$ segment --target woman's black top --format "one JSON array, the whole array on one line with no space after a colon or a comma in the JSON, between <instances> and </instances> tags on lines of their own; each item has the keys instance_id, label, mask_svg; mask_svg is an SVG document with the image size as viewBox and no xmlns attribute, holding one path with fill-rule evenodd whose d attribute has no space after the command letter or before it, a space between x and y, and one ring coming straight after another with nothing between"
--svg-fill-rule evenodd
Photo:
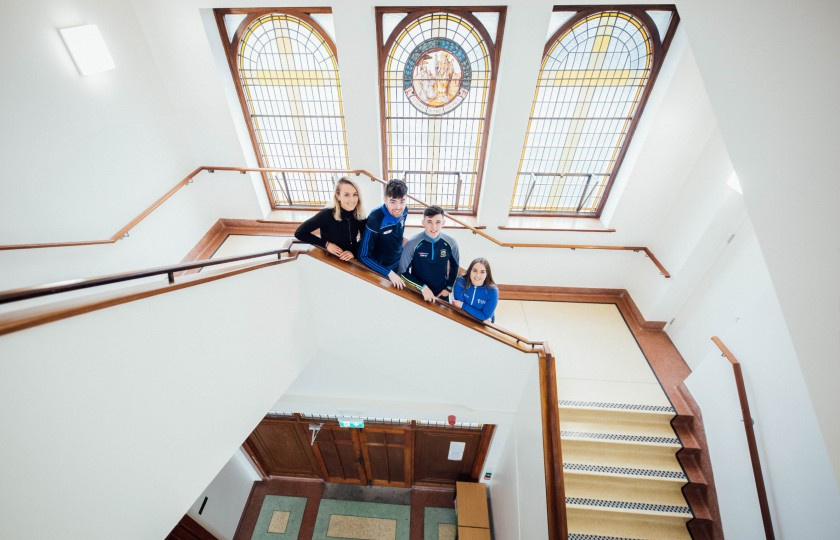
<instances>
[{"instance_id":1,"label":"woman's black top","mask_svg":"<svg viewBox=\"0 0 840 540\"><path fill-rule=\"evenodd\" d=\"M325 248L328 241L338 246L343 250L350 250L355 254L357 250L359 234L365 226L365 220L359 220L350 212L341 209L341 220L336 220L333 215L334 211L331 207L319 211L316 215L302 223L295 232L295 237L300 241ZM320 229L320 237L311 233L316 229Z\"/></svg>"}]
</instances>

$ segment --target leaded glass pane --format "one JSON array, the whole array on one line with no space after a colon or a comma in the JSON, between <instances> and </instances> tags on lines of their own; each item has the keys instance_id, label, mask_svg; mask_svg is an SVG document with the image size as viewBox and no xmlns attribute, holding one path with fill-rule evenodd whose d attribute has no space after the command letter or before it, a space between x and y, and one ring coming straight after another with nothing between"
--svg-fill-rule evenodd
<instances>
[{"instance_id":1,"label":"leaded glass pane","mask_svg":"<svg viewBox=\"0 0 840 540\"><path fill-rule=\"evenodd\" d=\"M431 13L412 20L396 37L386 57L383 76L385 115L387 178L405 178L412 196L447 209L471 211L474 207L482 158L482 148L487 112L486 108L491 84L491 61L488 45L470 21L454 13Z\"/></svg>"},{"instance_id":2,"label":"leaded glass pane","mask_svg":"<svg viewBox=\"0 0 840 540\"><path fill-rule=\"evenodd\" d=\"M593 215L597 212L621 150L651 74L653 56L651 39L643 24L630 13L605 11L587 16L576 22L552 44L544 59L533 104L511 207L512 212L537 212Z\"/></svg>"},{"instance_id":3,"label":"leaded glass pane","mask_svg":"<svg viewBox=\"0 0 840 540\"><path fill-rule=\"evenodd\" d=\"M349 169L341 94L337 61L326 39L312 25L300 18L285 14L270 14L256 19L244 32L237 51L238 73L257 143L260 161L267 168L306 169ZM320 206L332 200L334 177L329 173L268 173L274 206Z\"/></svg>"}]
</instances>

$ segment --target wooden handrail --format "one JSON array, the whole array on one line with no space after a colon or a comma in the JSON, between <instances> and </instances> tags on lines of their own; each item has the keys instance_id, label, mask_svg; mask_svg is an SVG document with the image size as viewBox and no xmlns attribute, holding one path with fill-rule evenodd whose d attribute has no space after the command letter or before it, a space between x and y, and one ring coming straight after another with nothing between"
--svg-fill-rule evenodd
<instances>
[{"instance_id":1,"label":"wooden handrail","mask_svg":"<svg viewBox=\"0 0 840 540\"><path fill-rule=\"evenodd\" d=\"M278 259L285 253L290 253L289 247L281 249L217 259L210 259L181 264L122 273L86 279L71 280L0 292L0 304L31 299L51 295L122 282L131 281L153 276L166 274L170 284L174 283L176 273L189 270L262 257L276 255Z\"/></svg>"},{"instance_id":2,"label":"wooden handrail","mask_svg":"<svg viewBox=\"0 0 840 540\"><path fill-rule=\"evenodd\" d=\"M7 245L0 245L0 251L5 250L30 249L60 247L107 244L114 243L128 235L129 231L133 228L173 195L184 186L190 183L194 177L202 171L205 167L198 167L159 198L151 205L142 212L108 239L50 243L23 244Z\"/></svg>"},{"instance_id":3,"label":"wooden handrail","mask_svg":"<svg viewBox=\"0 0 840 540\"><path fill-rule=\"evenodd\" d=\"M562 454L555 360L549 343L545 341L532 341L502 327L478 320L447 302L426 302L418 291L407 287L402 290L394 289L388 280L370 270L356 259L344 263L321 248L314 246L305 254L374 284L390 290L394 293L418 305L434 311L454 321L486 335L520 351L537 355L539 364L542 430L549 539L568 540Z\"/></svg>"},{"instance_id":4,"label":"wooden handrail","mask_svg":"<svg viewBox=\"0 0 840 540\"><path fill-rule=\"evenodd\" d=\"M514 248L518 247L525 248L545 248L568 249L574 250L581 249L603 250L624 251L643 252L659 270L661 275L667 278L671 278L670 274L648 248L643 246L620 246L598 245L555 244L516 243L505 243L504 246Z\"/></svg>"},{"instance_id":5,"label":"wooden handrail","mask_svg":"<svg viewBox=\"0 0 840 540\"><path fill-rule=\"evenodd\" d=\"M762 518L766 539L771 540L775 538L764 481L759 458L753 425L753 421L750 412L741 366L739 362L717 336L712 336L712 340L728 360L732 366L740 403L753 472Z\"/></svg>"},{"instance_id":6,"label":"wooden handrail","mask_svg":"<svg viewBox=\"0 0 840 540\"><path fill-rule=\"evenodd\" d=\"M79 315L182 289L275 265L284 264L297 259L298 255L294 253L287 258L261 262L257 261L250 265L208 274L190 274L173 283L145 283L136 287L114 291L81 299L74 299L23 309L8 313L0 314L0 336Z\"/></svg>"},{"instance_id":7,"label":"wooden handrail","mask_svg":"<svg viewBox=\"0 0 840 540\"><path fill-rule=\"evenodd\" d=\"M475 234L479 235L502 247L517 248L515 247L532 248L579 249L620 250L639 252L645 253L651 260L665 278L670 278L670 275L664 267L647 247L641 246L616 246L594 245L558 244L518 243L513 243L503 242L480 230L468 224L451 214L444 212L447 218L459 224L468 229ZM374 176L366 170L354 170L346 172L356 174L364 174L374 181L384 185L388 184L384 180ZM408 198L424 206L429 206L429 204L410 195L407 195Z\"/></svg>"},{"instance_id":8,"label":"wooden handrail","mask_svg":"<svg viewBox=\"0 0 840 540\"><path fill-rule=\"evenodd\" d=\"M7 250L32 249L107 244L112 244L127 236L132 229L179 190L190 183L194 177L203 171L212 173L219 171L238 172L242 174L249 172L331 173L336 174L351 174L367 176L371 181L386 185L386 181L363 169L293 169L215 166L199 166L142 212L108 239L49 243L0 245L0 251ZM481 236L499 246L513 248L519 247L528 248L616 250L643 252L647 255L665 278L670 278L670 274L647 247L639 246L615 246L597 245L506 243L499 240L480 229L472 226L455 216L445 212L446 217L477 235ZM429 206L425 202L410 195L406 195L409 199L424 206Z\"/></svg>"},{"instance_id":9,"label":"wooden handrail","mask_svg":"<svg viewBox=\"0 0 840 540\"><path fill-rule=\"evenodd\" d=\"M26 310L0 315L0 336L47 323L214 280L297 259L299 254L290 250L290 241L281 249L219 259L212 259L118 274L83 280L68 281L9 291L0 292L0 304L24 300L164 274L168 275L168 284L148 284L141 290L118 291L112 294L83 301L76 300L57 305L40 306ZM549 538L563 540L568 539L565 502L555 361L548 342L530 340L499 326L479 321L446 302L427 303L412 289L394 290L395 293L495 339L522 352L538 355L539 368L544 461ZM321 249L312 249L306 254L381 286L390 288L390 284L355 260L349 264L341 261ZM260 263L211 275L193 274L174 284L175 275L192 269L277 255L278 260ZM290 254L289 258L281 259L282 254Z\"/></svg>"}]
</instances>

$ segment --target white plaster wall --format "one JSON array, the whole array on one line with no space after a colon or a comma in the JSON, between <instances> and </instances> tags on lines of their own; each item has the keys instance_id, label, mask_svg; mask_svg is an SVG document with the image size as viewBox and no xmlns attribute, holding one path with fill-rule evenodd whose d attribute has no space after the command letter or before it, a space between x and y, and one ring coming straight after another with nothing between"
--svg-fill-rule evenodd
<instances>
[{"instance_id":1,"label":"white plaster wall","mask_svg":"<svg viewBox=\"0 0 840 540\"><path fill-rule=\"evenodd\" d=\"M683 34L679 33L658 79L622 175L622 185L614 197L625 210L610 218L618 232L610 234L497 230L507 222L507 211L514 183L552 6L548 0L529 0L508 5L490 135L479 219L491 234L507 241L550 243L635 245L648 239L657 226L657 218L678 193L714 123L694 61ZM189 132L192 148L211 159L249 160L252 152L246 137L241 136L244 127L218 40L218 31L208 18L210 6L198 0L167 1L155 0L134 3L170 96L185 125L201 127ZM363 168L381 176L381 158L374 8L379 4L373 0L355 0L351 2L324 2L333 8L351 168ZM363 180L361 188L368 210L381 204L379 187ZM247 6L300 7L292 1L225 2L226 7ZM435 5L484 5L480 0L449 0ZM417 3L401 0L388 5L413 6ZM229 145L239 143L240 149L234 156ZM580 265L577 272L588 272L591 265ZM170 54L182 48L191 54Z\"/></svg>"},{"instance_id":2,"label":"white plaster wall","mask_svg":"<svg viewBox=\"0 0 840 540\"><path fill-rule=\"evenodd\" d=\"M623 210L609 219L619 232L607 234L565 232L501 231L497 227L504 224L539 65L552 2L535 0L508 5L496 100L491 129L484 190L479 217L489 232L505 241L580 244L644 245L658 224L657 217L676 195L709 131L708 102L682 34L678 35L646 110L615 197ZM183 136L174 137L190 165L221 163L227 165L253 164L253 158L212 14L211 6L198 0L165 1L152 0L130 3L136 13L131 23L141 29L132 48L142 51L155 73L136 74L157 82L156 93L167 113L166 122L183 126ZM221 187L202 197L177 197L168 203L173 219L160 218L162 224L179 226L161 243L164 226L142 225L155 230L147 234L137 228L127 246L72 248L61 254L67 259L65 271L51 270L46 262L56 250L0 254L0 263L14 268L0 288L141 267L140 260L160 265L178 260L218 217L261 217L267 209L261 183L237 174L217 173ZM379 115L376 67L376 48L373 0L334 3L336 36L345 107L351 166L365 168L380 174L379 124L370 120ZM476 237L475 248L468 253L493 257L505 277L499 282L550 285L626 287L632 278L649 274L655 282L659 273L636 253L511 250L496 248L488 241ZM363 180L362 189L367 208L372 209L381 202L378 186ZM118 226L97 226L95 238L111 234L135 214L119 212ZM136 205L141 209L166 189L157 189L146 199L137 198ZM44 237L50 242L62 238L55 223ZM253 2L246 5L298 5L290 2ZM123 144L121 140L110 138L109 147ZM185 168L173 177L178 178L191 168ZM140 240L148 235L151 240L141 245Z\"/></svg>"},{"instance_id":3,"label":"white plaster wall","mask_svg":"<svg viewBox=\"0 0 840 540\"><path fill-rule=\"evenodd\" d=\"M110 236L144 208L143 200L153 201L193 168L188 150L182 145L183 126L171 118L173 112L129 1L73 0L66 2L38 0L31 2L14 2L6 6L8 20L16 20L0 40L5 49L19 53L7 55L2 67L4 83L0 89L0 114L3 126L0 136L0 156L6 168L1 181L5 196L0 199L2 243L32 243L84 239ZM83 78L78 72L58 33L59 28L93 23L98 25L116 63L116 70Z\"/></svg>"},{"instance_id":4,"label":"white plaster wall","mask_svg":"<svg viewBox=\"0 0 840 540\"><path fill-rule=\"evenodd\" d=\"M516 441L514 436L509 436L501 443L502 447L491 481L485 481L493 495L490 499L492 528L498 538L517 538L519 533L520 517L519 513L517 483L517 466Z\"/></svg>"},{"instance_id":5,"label":"white plaster wall","mask_svg":"<svg viewBox=\"0 0 840 540\"><path fill-rule=\"evenodd\" d=\"M232 540L251 491L253 483L262 479L241 449L238 449L188 511L188 515L220 540Z\"/></svg>"},{"instance_id":6,"label":"white plaster wall","mask_svg":"<svg viewBox=\"0 0 840 540\"><path fill-rule=\"evenodd\" d=\"M193 183L180 190L131 231L128 237L111 244L87 246L0 251L0 290L136 270L179 263L188 252L219 218L256 218L253 210L257 208L248 178L237 173L202 173L196 176ZM77 240L107 239L135 216L126 213L123 222L112 228L100 223L98 232L89 237L61 236L52 239ZM169 185L146 202L150 204L190 172L185 169L176 177L167 178ZM95 213L91 216L83 213L75 217L76 221L96 220Z\"/></svg>"},{"instance_id":7,"label":"white plaster wall","mask_svg":"<svg viewBox=\"0 0 840 540\"><path fill-rule=\"evenodd\" d=\"M765 535L745 433L737 391L730 363L712 350L686 380L686 385L702 409L706 436L715 477L716 490L725 537L746 540L761 540Z\"/></svg>"},{"instance_id":8,"label":"white plaster wall","mask_svg":"<svg viewBox=\"0 0 840 540\"><path fill-rule=\"evenodd\" d=\"M537 364L537 355L521 352L414 304L403 301L391 293L308 257L298 260L317 329L314 340L319 351L274 409L287 412L301 411L315 413L446 421L447 415L454 414L458 421L495 424L499 426L484 466L493 471L523 393L538 394L538 388L531 385L530 372Z\"/></svg>"},{"instance_id":9,"label":"white plaster wall","mask_svg":"<svg viewBox=\"0 0 840 540\"><path fill-rule=\"evenodd\" d=\"M719 132L715 129L704 146L696 165L666 214L660 220L656 231L651 237L650 246L673 276L669 280L656 279L648 272L639 272L628 287L635 301L648 320L669 321L685 303L707 273L745 218L745 209L742 196L725 184L732 171L731 166Z\"/></svg>"},{"instance_id":10,"label":"white plaster wall","mask_svg":"<svg viewBox=\"0 0 840 540\"><path fill-rule=\"evenodd\" d=\"M314 317L320 330L314 334L319 350L344 362L336 362L334 375L319 381L327 395L350 396L375 394L378 398L421 403L430 402L452 403L473 409L511 411L515 409L527 377L528 363L535 362L536 355L524 353L445 318L423 307L401 300L388 290L359 280L354 276L309 257L299 261L308 300L314 308Z\"/></svg>"},{"instance_id":11,"label":"white plaster wall","mask_svg":"<svg viewBox=\"0 0 840 540\"><path fill-rule=\"evenodd\" d=\"M0 447L0 474L4 479L0 495L0 538L97 538L105 536L144 539L165 537L307 362L308 319L298 313L302 304L294 266L280 265L90 313L3 336L0 341L4 377L0 378L0 429L5 443Z\"/></svg>"},{"instance_id":12,"label":"white plaster wall","mask_svg":"<svg viewBox=\"0 0 840 540\"><path fill-rule=\"evenodd\" d=\"M0 186L0 245L108 239L199 165L185 135L190 132L170 100L131 1L72 0L64 2L39 0L11 3L8 7L9 30L0 39L0 44L12 52L3 62L0 92L0 157L5 167ZM0 252L0 289L128 270L179 261L218 217L256 217L258 207L251 187L239 178L210 179L199 176L193 185L182 190L130 233L130 237L112 245ZM59 36L58 28L90 23L98 25L115 61L116 69L96 76L80 76Z\"/></svg>"},{"instance_id":13,"label":"white plaster wall","mask_svg":"<svg viewBox=\"0 0 840 540\"><path fill-rule=\"evenodd\" d=\"M492 424L496 426L480 477L487 471L495 474L511 465L500 461L503 449L511 437L511 431L516 420L515 411L505 411L498 408L492 409L472 408L459 403L456 396L451 402L442 401L430 391L428 402L381 396L383 388L412 392L416 389L407 379L397 380L382 377L354 364L347 364L345 358L336 358L319 352L271 410L282 413L299 412L322 415L446 422L449 415L455 415L457 422ZM538 388L526 387L525 392L538 393Z\"/></svg>"},{"instance_id":14,"label":"white plaster wall","mask_svg":"<svg viewBox=\"0 0 840 540\"><path fill-rule=\"evenodd\" d=\"M708 175L713 186L700 180L717 167L706 158L721 155L712 119L744 188L744 196L796 354L836 471L840 469L840 426L834 418L840 402L832 386L840 374L840 308L840 254L835 237L840 217L834 210L840 188L832 179L837 168L834 89L840 77L834 55L839 39L832 27L837 3L811 0L797 7L775 0L757 12L753 6L714 1L680 0L677 4L689 45L667 60L655 92L643 119L648 137L633 142L626 183L608 220L619 232L603 234L498 231L504 222L526 122L515 111L528 111L543 43L534 28L544 26L551 4L536 0L509 5L480 220L490 233L507 241L651 246L675 277L665 281L641 255L631 253L497 248L471 235L459 235L465 260L479 254L489 257L501 283L629 288L648 319L671 320L724 248L722 243L743 219L736 197L714 198L721 177ZM7 169L0 182L0 243L73 240L108 237L203 160L248 164L248 152L239 144L236 111L230 108L230 83L218 64L218 48L206 10L212 6L296 5L287 1L222 3L199 0L164 1L39 0L7 6L8 30L0 42L27 55L10 55L2 67L0 154ZM214 181L197 180L117 245L0 253L0 289L176 262L217 217L258 217L266 208L247 176L228 181L218 172ZM372 25L373 0L325 3L343 15L336 28L342 79L348 98L347 124L352 167L379 163L378 133L371 58L376 47ZM56 27L98 22L117 62L117 70L98 77L80 78L59 39ZM694 196L701 202L673 238L665 232L674 225L672 208L689 209ZM803 36L778 48L778 35ZM442 4L484 4L477 0L451 1ZM379 203L366 198L369 209Z\"/></svg>"},{"instance_id":15,"label":"white plaster wall","mask_svg":"<svg viewBox=\"0 0 840 540\"><path fill-rule=\"evenodd\" d=\"M840 476L840 424L836 420L836 411L840 410L840 397L834 385L840 377L840 257L837 240L840 218L836 208L840 195L840 184L834 180L840 164L836 123L840 110L835 90L840 82L840 66L835 55L840 46L840 35L833 29L840 12L840 3L822 0L810 0L794 4L777 0L763 3L758 11L750 2L735 3L722 0L684 0L677 2L728 151L743 188L745 202L754 226L813 405L834 466L835 482Z\"/></svg>"},{"instance_id":16,"label":"white plaster wall","mask_svg":"<svg viewBox=\"0 0 840 540\"><path fill-rule=\"evenodd\" d=\"M545 483L544 458L542 443L541 423L534 420L541 418L541 412L538 392L526 392L519 403L512 434L505 445L497 469L488 485L490 493L492 521L495 538L515 538L539 540L548 537ZM534 368L529 375L531 388L539 388L539 370Z\"/></svg>"},{"instance_id":17,"label":"white plaster wall","mask_svg":"<svg viewBox=\"0 0 840 540\"><path fill-rule=\"evenodd\" d=\"M721 371L715 347L709 339L714 335L720 337L742 364L770 505L778 538L829 538L835 535L835 528L828 517L840 513L840 492L832 474L829 452L819 428L813 403L754 231L748 219L743 225L667 331L688 364L695 371L686 382L701 407L712 459L724 526L728 537L742 538L740 531L762 527L756 521L752 499L742 494L755 489L751 476L733 472L733 468L747 460L743 438L733 428L732 407L724 405L732 402L731 367L726 375Z\"/></svg>"}]
</instances>

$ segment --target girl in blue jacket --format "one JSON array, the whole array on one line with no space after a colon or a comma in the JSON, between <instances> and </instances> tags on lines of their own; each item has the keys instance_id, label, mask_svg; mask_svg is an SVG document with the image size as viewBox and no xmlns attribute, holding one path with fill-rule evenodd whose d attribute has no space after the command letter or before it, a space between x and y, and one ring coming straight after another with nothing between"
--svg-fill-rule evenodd
<instances>
[{"instance_id":1,"label":"girl in blue jacket","mask_svg":"<svg viewBox=\"0 0 840 540\"><path fill-rule=\"evenodd\" d=\"M476 258L471 262L464 275L457 278L453 288L451 303L476 318L485 322L495 322L494 312L497 306L499 297L498 290L493 280L490 266L487 260L483 258Z\"/></svg>"}]
</instances>

